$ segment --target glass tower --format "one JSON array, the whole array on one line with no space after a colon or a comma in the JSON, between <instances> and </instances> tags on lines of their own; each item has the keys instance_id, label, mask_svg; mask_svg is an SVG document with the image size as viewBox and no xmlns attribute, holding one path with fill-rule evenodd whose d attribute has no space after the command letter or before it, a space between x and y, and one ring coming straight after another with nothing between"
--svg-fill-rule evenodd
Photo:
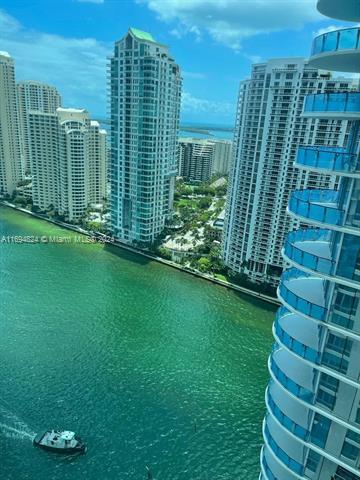
<instances>
[{"instance_id":1,"label":"glass tower","mask_svg":"<svg viewBox=\"0 0 360 480\"><path fill-rule=\"evenodd\" d=\"M336 175L339 179L338 190L314 189L292 192L287 212L299 221L303 228L288 234L283 249L283 256L289 266L282 274L278 295L283 304L277 313L273 329L275 344L269 359L270 381L265 395L267 412L263 425L264 446L261 453L261 480L291 480L295 479L348 480L360 480L360 227L360 92L347 92L311 94L304 99L303 116L311 119L346 120L350 121L350 132L345 147L300 146L294 164L305 171ZM322 69L352 72L360 71L360 27L352 27L325 33L315 38L309 64ZM360 22L360 3L353 0L319 0L318 10L327 16L356 22Z\"/></svg>"},{"instance_id":2,"label":"glass tower","mask_svg":"<svg viewBox=\"0 0 360 480\"><path fill-rule=\"evenodd\" d=\"M114 55L110 60L109 85L110 89L111 141L111 218L113 234L122 241L146 245L153 242L163 229L172 209L175 179L177 172L177 134L179 122L181 79L179 67L171 57L167 47L156 42L150 34L131 27L122 40L115 43Z\"/></svg>"}]
</instances>

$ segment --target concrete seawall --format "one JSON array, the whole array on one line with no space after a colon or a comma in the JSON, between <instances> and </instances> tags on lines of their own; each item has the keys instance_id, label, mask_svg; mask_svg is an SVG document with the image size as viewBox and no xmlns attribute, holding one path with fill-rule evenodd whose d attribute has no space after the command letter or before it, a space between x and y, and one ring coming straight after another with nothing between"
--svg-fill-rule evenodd
<instances>
[{"instance_id":1,"label":"concrete seawall","mask_svg":"<svg viewBox=\"0 0 360 480\"><path fill-rule=\"evenodd\" d=\"M166 259L133 247L125 243L118 241L107 241L106 243L142 256L176 269L205 280L212 282L216 284L245 294L277 306L281 304L278 299L249 289L235 284L218 279L212 276L193 269L188 268ZM38 219L43 220L69 230L88 236L93 236L91 233L80 227L60 221L51 219L41 214L36 213L15 205L6 201L1 201L0 204L6 207L9 207Z\"/></svg>"}]
</instances>

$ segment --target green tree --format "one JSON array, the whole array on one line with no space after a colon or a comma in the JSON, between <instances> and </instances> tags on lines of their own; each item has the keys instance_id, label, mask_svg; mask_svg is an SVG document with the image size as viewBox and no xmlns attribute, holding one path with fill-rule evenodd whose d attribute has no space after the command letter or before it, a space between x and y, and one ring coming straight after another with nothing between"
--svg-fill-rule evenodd
<instances>
[{"instance_id":1,"label":"green tree","mask_svg":"<svg viewBox=\"0 0 360 480\"><path fill-rule=\"evenodd\" d=\"M209 271L211 267L211 263L209 259L205 257L202 257L197 261L198 269L203 272L207 272Z\"/></svg>"}]
</instances>

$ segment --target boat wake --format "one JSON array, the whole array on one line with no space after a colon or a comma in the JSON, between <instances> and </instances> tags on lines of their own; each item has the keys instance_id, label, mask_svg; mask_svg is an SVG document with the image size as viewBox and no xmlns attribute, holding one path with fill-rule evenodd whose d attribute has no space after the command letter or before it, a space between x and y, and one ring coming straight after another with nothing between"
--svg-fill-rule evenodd
<instances>
[{"instance_id":1,"label":"boat wake","mask_svg":"<svg viewBox=\"0 0 360 480\"><path fill-rule=\"evenodd\" d=\"M0 404L0 436L2 436L11 439L25 439L32 440L36 434L31 428L16 415L7 408Z\"/></svg>"}]
</instances>

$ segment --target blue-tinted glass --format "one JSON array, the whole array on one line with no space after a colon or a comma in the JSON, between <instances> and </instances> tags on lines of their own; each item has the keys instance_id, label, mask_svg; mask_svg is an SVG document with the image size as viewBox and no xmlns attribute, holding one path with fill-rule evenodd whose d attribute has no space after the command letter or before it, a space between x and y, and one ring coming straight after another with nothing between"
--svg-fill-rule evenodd
<instances>
[{"instance_id":1,"label":"blue-tinted glass","mask_svg":"<svg viewBox=\"0 0 360 480\"><path fill-rule=\"evenodd\" d=\"M323 35L316 37L313 43L313 47L312 54L314 55L320 53L322 50L323 40L324 36Z\"/></svg>"},{"instance_id":2,"label":"blue-tinted glass","mask_svg":"<svg viewBox=\"0 0 360 480\"><path fill-rule=\"evenodd\" d=\"M341 49L357 49L358 35L359 30L356 28L352 28L354 29L348 29L340 31L339 41L339 45L338 48Z\"/></svg>"},{"instance_id":3,"label":"blue-tinted glass","mask_svg":"<svg viewBox=\"0 0 360 480\"><path fill-rule=\"evenodd\" d=\"M328 51L332 51L336 50L337 46L338 36L338 32L336 31L328 33L324 36L324 41L323 50L324 52Z\"/></svg>"}]
</instances>

